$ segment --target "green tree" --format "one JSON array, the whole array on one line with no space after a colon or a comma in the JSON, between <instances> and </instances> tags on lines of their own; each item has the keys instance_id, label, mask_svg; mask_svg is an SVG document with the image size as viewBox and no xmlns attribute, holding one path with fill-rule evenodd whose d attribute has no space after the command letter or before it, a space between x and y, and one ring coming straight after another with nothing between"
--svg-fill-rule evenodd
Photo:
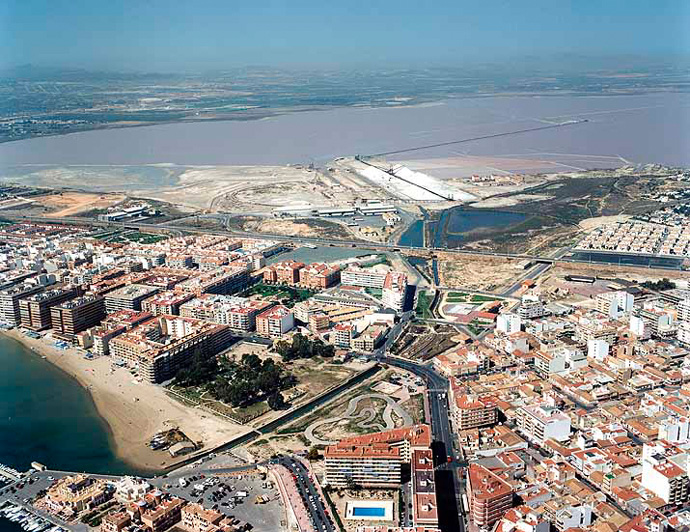
<instances>
[{"instance_id":1,"label":"green tree","mask_svg":"<svg viewBox=\"0 0 690 532\"><path fill-rule=\"evenodd\" d=\"M215 357L210 357L204 356L201 352L197 352L193 357L188 367L183 368L175 375L175 384L185 387L192 387L202 385L211 382L217 375L219 371L219 366Z\"/></svg>"},{"instance_id":2,"label":"green tree","mask_svg":"<svg viewBox=\"0 0 690 532\"><path fill-rule=\"evenodd\" d=\"M269 407L274 410L278 410L282 409L287 405L282 395L279 391L275 391L275 392L268 396L267 402Z\"/></svg>"}]
</instances>

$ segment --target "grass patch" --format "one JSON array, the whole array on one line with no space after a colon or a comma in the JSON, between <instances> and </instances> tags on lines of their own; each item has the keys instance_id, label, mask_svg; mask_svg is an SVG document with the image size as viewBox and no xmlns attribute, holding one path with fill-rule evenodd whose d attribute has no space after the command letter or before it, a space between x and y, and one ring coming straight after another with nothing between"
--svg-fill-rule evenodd
<instances>
[{"instance_id":1,"label":"grass patch","mask_svg":"<svg viewBox=\"0 0 690 532\"><path fill-rule=\"evenodd\" d=\"M445 302L450 303L481 303L493 301L502 300L502 298L494 296L488 296L477 294L471 294L459 292L450 292L446 295Z\"/></svg>"},{"instance_id":2,"label":"grass patch","mask_svg":"<svg viewBox=\"0 0 690 532\"><path fill-rule=\"evenodd\" d=\"M449 292L447 296L447 298L465 298L469 295L467 293L459 292Z\"/></svg>"},{"instance_id":3,"label":"grass patch","mask_svg":"<svg viewBox=\"0 0 690 532\"><path fill-rule=\"evenodd\" d=\"M417 306L415 312L418 317L425 318L432 318L431 305L434 299L426 292L420 292L417 299Z\"/></svg>"},{"instance_id":4,"label":"grass patch","mask_svg":"<svg viewBox=\"0 0 690 532\"><path fill-rule=\"evenodd\" d=\"M260 401L244 407L234 409L234 414L238 419L247 420L251 420L256 418L262 415L271 410L266 401Z\"/></svg>"},{"instance_id":5,"label":"grass patch","mask_svg":"<svg viewBox=\"0 0 690 532\"><path fill-rule=\"evenodd\" d=\"M470 301L473 302L487 302L501 300L503 299L498 297L493 296L473 295L472 294Z\"/></svg>"},{"instance_id":6,"label":"grass patch","mask_svg":"<svg viewBox=\"0 0 690 532\"><path fill-rule=\"evenodd\" d=\"M467 329L471 331L473 335L478 335L482 333L486 328L486 327L480 324L475 320L476 321L474 321L467 325Z\"/></svg>"},{"instance_id":7,"label":"grass patch","mask_svg":"<svg viewBox=\"0 0 690 532\"><path fill-rule=\"evenodd\" d=\"M132 233L128 233L123 236L126 240L143 244L152 244L168 239L168 235L153 234L147 233L136 232Z\"/></svg>"}]
</instances>

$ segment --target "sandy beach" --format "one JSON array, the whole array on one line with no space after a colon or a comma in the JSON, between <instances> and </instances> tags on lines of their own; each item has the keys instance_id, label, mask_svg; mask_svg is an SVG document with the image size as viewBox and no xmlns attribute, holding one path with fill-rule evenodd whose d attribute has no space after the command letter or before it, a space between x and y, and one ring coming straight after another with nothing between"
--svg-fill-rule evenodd
<instances>
[{"instance_id":1,"label":"sandy beach","mask_svg":"<svg viewBox=\"0 0 690 532\"><path fill-rule=\"evenodd\" d=\"M184 458L173 459L167 451L153 451L146 444L157 431L177 427L195 442L203 442L204 448L211 448L247 432L247 427L220 418L200 409L184 405L168 396L162 387L136 381L126 368L113 368L111 357L102 357L87 361L79 350L72 348L64 350L55 348L53 338L32 339L25 336L17 329L1 333L20 342L60 368L88 389L100 414L110 427L118 456L138 468L150 470L161 470Z\"/></svg>"}]
</instances>

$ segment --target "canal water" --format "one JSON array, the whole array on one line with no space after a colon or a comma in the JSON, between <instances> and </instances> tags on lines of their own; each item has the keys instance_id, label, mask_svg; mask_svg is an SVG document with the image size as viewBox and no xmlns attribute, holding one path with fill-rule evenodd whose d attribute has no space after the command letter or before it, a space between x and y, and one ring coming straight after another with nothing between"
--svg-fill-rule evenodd
<instances>
[{"instance_id":1,"label":"canal water","mask_svg":"<svg viewBox=\"0 0 690 532\"><path fill-rule=\"evenodd\" d=\"M410 226L401 236L398 243L403 246L418 247L423 247L424 243L424 220L415 220Z\"/></svg>"},{"instance_id":2,"label":"canal water","mask_svg":"<svg viewBox=\"0 0 690 532\"><path fill-rule=\"evenodd\" d=\"M651 268L672 269L680 269L684 261L684 258L666 257L660 257L644 255L639 255L619 253L613 253L590 251L578 251L568 255L568 258L596 263L600 263L613 264L623 266L627 265L644 266Z\"/></svg>"},{"instance_id":3,"label":"canal water","mask_svg":"<svg viewBox=\"0 0 690 532\"><path fill-rule=\"evenodd\" d=\"M4 518L0 518L0 532L23 532L23 530L19 524L10 521Z\"/></svg>"},{"instance_id":4,"label":"canal water","mask_svg":"<svg viewBox=\"0 0 690 532\"><path fill-rule=\"evenodd\" d=\"M457 248L462 246L466 239L466 234L476 230L501 229L518 224L529 218L529 215L504 211L490 210L468 210L461 206L443 210L438 221L427 221L426 225L430 238L429 247L440 247ZM417 220L404 232L399 241L399 245L418 247L423 247L424 241L425 221Z\"/></svg>"},{"instance_id":5,"label":"canal water","mask_svg":"<svg viewBox=\"0 0 690 532\"><path fill-rule=\"evenodd\" d=\"M26 471L33 460L47 465L50 469L120 474L134 474L138 472L116 456L109 428L99 415L88 392L75 380L13 339L0 335L0 434L0 462L21 471ZM5 519L0 519L0 531L5 530Z\"/></svg>"}]
</instances>

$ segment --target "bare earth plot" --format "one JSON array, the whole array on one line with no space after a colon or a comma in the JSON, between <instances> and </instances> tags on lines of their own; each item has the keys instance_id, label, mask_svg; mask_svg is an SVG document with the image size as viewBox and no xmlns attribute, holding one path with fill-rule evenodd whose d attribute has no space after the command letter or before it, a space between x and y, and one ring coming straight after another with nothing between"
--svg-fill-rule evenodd
<instances>
[{"instance_id":1,"label":"bare earth plot","mask_svg":"<svg viewBox=\"0 0 690 532\"><path fill-rule=\"evenodd\" d=\"M337 205L354 200L357 194L353 183L342 183L324 174L303 166L215 166L211 167L188 167L180 176L176 185L157 191L146 191L146 196L176 204L183 204L193 207L233 213L269 213L278 208L291 208L295 209L325 207Z\"/></svg>"},{"instance_id":2,"label":"bare earth plot","mask_svg":"<svg viewBox=\"0 0 690 532\"><path fill-rule=\"evenodd\" d=\"M36 196L32 198L38 203L49 209L51 217L67 217L72 216L95 209L101 209L110 207L126 199L126 196L121 194L98 194L75 192L62 192L43 196Z\"/></svg>"},{"instance_id":3,"label":"bare earth plot","mask_svg":"<svg viewBox=\"0 0 690 532\"><path fill-rule=\"evenodd\" d=\"M397 402L387 395L381 394L363 394L351 399L345 411L333 417L317 421L306 428L305 435L310 442L315 445L330 445L337 442L336 435L340 426L354 422L357 428L367 431L382 431L413 424L413 419ZM394 416L401 419L397 424ZM361 408L360 404L365 402L366 406ZM380 402L386 405L376 405Z\"/></svg>"},{"instance_id":4,"label":"bare earth plot","mask_svg":"<svg viewBox=\"0 0 690 532\"><path fill-rule=\"evenodd\" d=\"M467 257L460 257L456 255L440 253L439 258L439 273L441 285L453 288L465 288L480 291L492 291L498 287L506 285L524 271L520 261L496 257L483 257L479 256Z\"/></svg>"},{"instance_id":5,"label":"bare earth plot","mask_svg":"<svg viewBox=\"0 0 690 532\"><path fill-rule=\"evenodd\" d=\"M238 216L230 219L230 224L243 231L265 233L263 234L307 237L340 239L347 240L357 238L344 224L328 220L316 218L292 219L266 218L251 216Z\"/></svg>"}]
</instances>

